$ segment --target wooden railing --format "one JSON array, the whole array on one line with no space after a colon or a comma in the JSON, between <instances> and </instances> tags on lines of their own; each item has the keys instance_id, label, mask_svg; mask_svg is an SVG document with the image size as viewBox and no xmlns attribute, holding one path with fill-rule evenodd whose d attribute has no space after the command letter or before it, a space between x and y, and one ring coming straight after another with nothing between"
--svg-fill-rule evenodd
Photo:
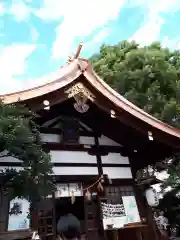
<instances>
[{"instance_id":1,"label":"wooden railing","mask_svg":"<svg viewBox=\"0 0 180 240\"><path fill-rule=\"evenodd\" d=\"M0 233L0 240L32 240L33 234L34 232L30 230L18 230L14 231L9 231Z\"/></svg>"}]
</instances>

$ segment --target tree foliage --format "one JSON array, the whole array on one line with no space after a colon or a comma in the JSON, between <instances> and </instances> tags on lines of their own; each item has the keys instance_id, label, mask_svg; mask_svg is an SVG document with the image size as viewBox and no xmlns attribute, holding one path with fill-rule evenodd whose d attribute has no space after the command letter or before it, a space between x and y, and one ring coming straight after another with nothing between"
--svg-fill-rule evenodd
<instances>
[{"instance_id":1,"label":"tree foliage","mask_svg":"<svg viewBox=\"0 0 180 240\"><path fill-rule=\"evenodd\" d=\"M140 47L136 42L123 41L114 46L109 46L103 45L100 49L100 53L92 57L90 60L96 73L102 77L105 81L123 96L147 112L159 119L169 124L180 127L180 51L171 51L170 49L161 47L160 43L153 43L149 46Z\"/></svg>"},{"instance_id":2,"label":"tree foliage","mask_svg":"<svg viewBox=\"0 0 180 240\"><path fill-rule=\"evenodd\" d=\"M161 47L160 43L156 42L148 46L140 46L135 42L122 41L118 45L110 46L105 45L101 46L99 54L93 56L90 60L96 73L113 88L123 96L142 109L155 117L173 126L180 128L180 51L171 51L170 49ZM174 160L168 170L169 175L168 179L164 182L163 187L171 186L173 190L168 194L166 194L160 204L161 209L169 208L169 202L173 203L172 209L167 211L170 217L170 222L174 224L174 222L180 223L180 211L179 198L175 195L180 189L180 155L173 156Z\"/></svg>"},{"instance_id":3,"label":"tree foliage","mask_svg":"<svg viewBox=\"0 0 180 240\"><path fill-rule=\"evenodd\" d=\"M173 189L177 189L175 190L180 191L180 153L179 153L173 156L173 162L169 167L167 170L168 177L163 183L161 187L163 192L166 188L170 186Z\"/></svg>"},{"instance_id":4,"label":"tree foliage","mask_svg":"<svg viewBox=\"0 0 180 240\"><path fill-rule=\"evenodd\" d=\"M172 189L172 190L165 193L163 198L161 199L158 207L159 209L164 211L165 215L168 219L170 226L174 226L179 225L180 227L180 197L177 189Z\"/></svg>"},{"instance_id":5,"label":"tree foliage","mask_svg":"<svg viewBox=\"0 0 180 240\"><path fill-rule=\"evenodd\" d=\"M38 127L35 122L35 115L25 107L18 104L18 106L14 105L4 105L1 101L0 106L0 161L2 162L7 160L7 157L11 157L19 159L21 162L22 169L20 171L15 169L14 167L7 169L0 174L0 182L1 186L7 189L9 194L11 198L18 197L24 197L31 201L35 198L37 199L41 196L47 195L52 189L53 185L51 177L52 169L51 159L49 154L43 151L42 144L40 140L40 134L38 130Z\"/></svg>"}]
</instances>

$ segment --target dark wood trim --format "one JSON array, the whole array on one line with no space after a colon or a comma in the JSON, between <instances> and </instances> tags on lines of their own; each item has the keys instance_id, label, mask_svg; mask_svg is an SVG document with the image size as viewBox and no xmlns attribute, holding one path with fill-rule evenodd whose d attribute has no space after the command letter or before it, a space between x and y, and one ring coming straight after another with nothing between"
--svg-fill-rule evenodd
<instances>
[{"instance_id":1,"label":"dark wood trim","mask_svg":"<svg viewBox=\"0 0 180 240\"><path fill-rule=\"evenodd\" d=\"M58 175L54 176L56 182L59 183L75 183L82 182L87 184L91 184L96 181L99 177L96 175L65 175L57 176ZM112 179L112 185L117 186L124 186L133 185L134 183L133 179Z\"/></svg>"},{"instance_id":2,"label":"dark wood trim","mask_svg":"<svg viewBox=\"0 0 180 240\"><path fill-rule=\"evenodd\" d=\"M114 168L120 167L127 168L125 167L131 168L131 165L129 164L112 164L106 163L101 165L103 166L101 167L116 167Z\"/></svg>"},{"instance_id":3,"label":"dark wood trim","mask_svg":"<svg viewBox=\"0 0 180 240\"><path fill-rule=\"evenodd\" d=\"M54 175L55 182L60 183L76 183L74 182L78 183L82 182L84 183L88 183L92 184L90 183L97 181L98 178L100 178L96 175L63 175L59 176L61 175L56 175L55 177Z\"/></svg>"},{"instance_id":4,"label":"dark wood trim","mask_svg":"<svg viewBox=\"0 0 180 240\"><path fill-rule=\"evenodd\" d=\"M53 165L55 167L98 167L98 162L97 164L95 163L65 163L67 162L62 163L54 162ZM22 167L23 164L19 162L2 162L1 161L0 166L5 167ZM102 164L101 168L102 167L115 167L113 168L122 167L130 167L130 165L128 164Z\"/></svg>"},{"instance_id":5,"label":"dark wood trim","mask_svg":"<svg viewBox=\"0 0 180 240\"><path fill-rule=\"evenodd\" d=\"M139 212L140 217L144 217L145 215L145 207L143 203L144 203L144 197L142 192L140 188L137 188L139 187L135 184L134 183L133 188L134 192L137 205ZM129 157L129 162L131 166L131 170L133 178L134 180L136 177L136 171L137 169L135 167L135 160L134 162L132 157Z\"/></svg>"},{"instance_id":6,"label":"dark wood trim","mask_svg":"<svg viewBox=\"0 0 180 240\"><path fill-rule=\"evenodd\" d=\"M103 175L103 171L102 162L100 150L99 152L98 150L96 155L98 170L99 176ZM99 140L97 136L94 137L95 143L96 148L99 148Z\"/></svg>"},{"instance_id":7,"label":"dark wood trim","mask_svg":"<svg viewBox=\"0 0 180 240\"><path fill-rule=\"evenodd\" d=\"M48 128L51 128L60 122L62 123L62 119L60 118L57 119L53 121L55 122L50 123L48 126Z\"/></svg>"},{"instance_id":8,"label":"dark wood trim","mask_svg":"<svg viewBox=\"0 0 180 240\"><path fill-rule=\"evenodd\" d=\"M98 167L98 164L94 163L54 163L52 164L56 167ZM111 167L118 168L116 167L130 168L130 165L128 164L104 164L100 166L102 167L100 168L107 167ZM104 173L99 174L101 175Z\"/></svg>"},{"instance_id":9,"label":"dark wood trim","mask_svg":"<svg viewBox=\"0 0 180 240\"><path fill-rule=\"evenodd\" d=\"M0 167L22 167L22 163L20 162L0 162Z\"/></svg>"},{"instance_id":10,"label":"dark wood trim","mask_svg":"<svg viewBox=\"0 0 180 240\"><path fill-rule=\"evenodd\" d=\"M123 147L113 146L107 146L101 145L97 147L96 145L76 144L77 145L70 144L72 145L65 145L60 143L52 142L44 142L44 147L48 149L48 150L71 151L80 151L89 152L90 155L95 155L100 152L102 156L106 155L109 153L121 153L123 150L123 156L128 156L128 152L127 154L124 154L124 149ZM86 146L88 145L88 147Z\"/></svg>"},{"instance_id":11,"label":"dark wood trim","mask_svg":"<svg viewBox=\"0 0 180 240\"><path fill-rule=\"evenodd\" d=\"M134 183L133 179L111 179L112 183L111 185L118 186L126 186L130 185L133 186L134 184Z\"/></svg>"},{"instance_id":12,"label":"dark wood trim","mask_svg":"<svg viewBox=\"0 0 180 240\"><path fill-rule=\"evenodd\" d=\"M62 134L62 130L58 128L54 128L40 127L40 132L46 134L46 133L49 134ZM84 131L80 131L80 136L83 136L94 137L94 133L92 132ZM98 137L102 136L100 135L102 134L98 134Z\"/></svg>"},{"instance_id":13,"label":"dark wood trim","mask_svg":"<svg viewBox=\"0 0 180 240\"><path fill-rule=\"evenodd\" d=\"M48 143L50 142L44 142L43 146L44 146L45 149L57 151L78 151L87 152L89 148L85 148L83 144L79 144L73 145L74 144L68 145L63 144L59 143L53 142Z\"/></svg>"}]
</instances>

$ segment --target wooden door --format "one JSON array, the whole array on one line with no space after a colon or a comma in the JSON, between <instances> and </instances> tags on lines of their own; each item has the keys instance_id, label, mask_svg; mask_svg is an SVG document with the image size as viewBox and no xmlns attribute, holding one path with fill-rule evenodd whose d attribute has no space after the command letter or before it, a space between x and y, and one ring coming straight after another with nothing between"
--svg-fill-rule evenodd
<instances>
[{"instance_id":1,"label":"wooden door","mask_svg":"<svg viewBox=\"0 0 180 240\"><path fill-rule=\"evenodd\" d=\"M92 198L92 200L88 201L85 195L86 193L85 191L84 193L84 210L85 214L86 230L86 238L89 240L97 240L101 239L102 233L102 223L100 209L100 201L98 195L97 196ZM97 190L95 186L93 190L91 187L91 192L96 192ZM88 187L89 186L85 185L84 188Z\"/></svg>"},{"instance_id":2,"label":"wooden door","mask_svg":"<svg viewBox=\"0 0 180 240\"><path fill-rule=\"evenodd\" d=\"M38 231L41 240L55 240L56 238L56 226L55 221L56 223L55 214L55 208L53 199L44 199L46 200L42 200L38 205L37 210L37 219Z\"/></svg>"},{"instance_id":3,"label":"wooden door","mask_svg":"<svg viewBox=\"0 0 180 240\"><path fill-rule=\"evenodd\" d=\"M86 231L87 239L89 240L93 239L94 240L99 240L99 232L100 224L99 207L97 203L98 202L93 201L89 201L85 200L85 213L86 227Z\"/></svg>"}]
</instances>

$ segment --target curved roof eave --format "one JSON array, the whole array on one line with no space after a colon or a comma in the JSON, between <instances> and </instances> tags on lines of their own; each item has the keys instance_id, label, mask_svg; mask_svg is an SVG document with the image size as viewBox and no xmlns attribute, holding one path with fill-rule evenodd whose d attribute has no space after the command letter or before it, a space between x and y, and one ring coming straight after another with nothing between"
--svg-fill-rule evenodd
<instances>
[{"instance_id":1,"label":"curved roof eave","mask_svg":"<svg viewBox=\"0 0 180 240\"><path fill-rule=\"evenodd\" d=\"M122 109L131 114L138 119L147 123L153 127L173 136L180 138L180 130L173 127L167 124L166 124L147 113L130 102L119 94L114 90L107 84L95 73L90 65L86 59L79 58L74 60L68 65L62 68L55 74L54 73L50 82L41 86L26 90L9 94L0 95L0 97L6 104L13 103L20 101L24 101L30 99L47 94L48 93L55 91L69 84L79 77L82 73L89 83L98 91L112 102L117 108Z\"/></svg>"},{"instance_id":2,"label":"curved roof eave","mask_svg":"<svg viewBox=\"0 0 180 240\"><path fill-rule=\"evenodd\" d=\"M2 99L5 104L9 104L18 102L22 102L31 99L47 94L63 87L67 85L80 76L82 73L81 69L79 67L78 63L78 59L76 59L68 65L61 68L56 72L51 74L51 75L48 79L48 83L39 86L24 90L2 95L0 95L0 99ZM47 82L47 75L46 77L42 77L44 78L44 82Z\"/></svg>"}]
</instances>

